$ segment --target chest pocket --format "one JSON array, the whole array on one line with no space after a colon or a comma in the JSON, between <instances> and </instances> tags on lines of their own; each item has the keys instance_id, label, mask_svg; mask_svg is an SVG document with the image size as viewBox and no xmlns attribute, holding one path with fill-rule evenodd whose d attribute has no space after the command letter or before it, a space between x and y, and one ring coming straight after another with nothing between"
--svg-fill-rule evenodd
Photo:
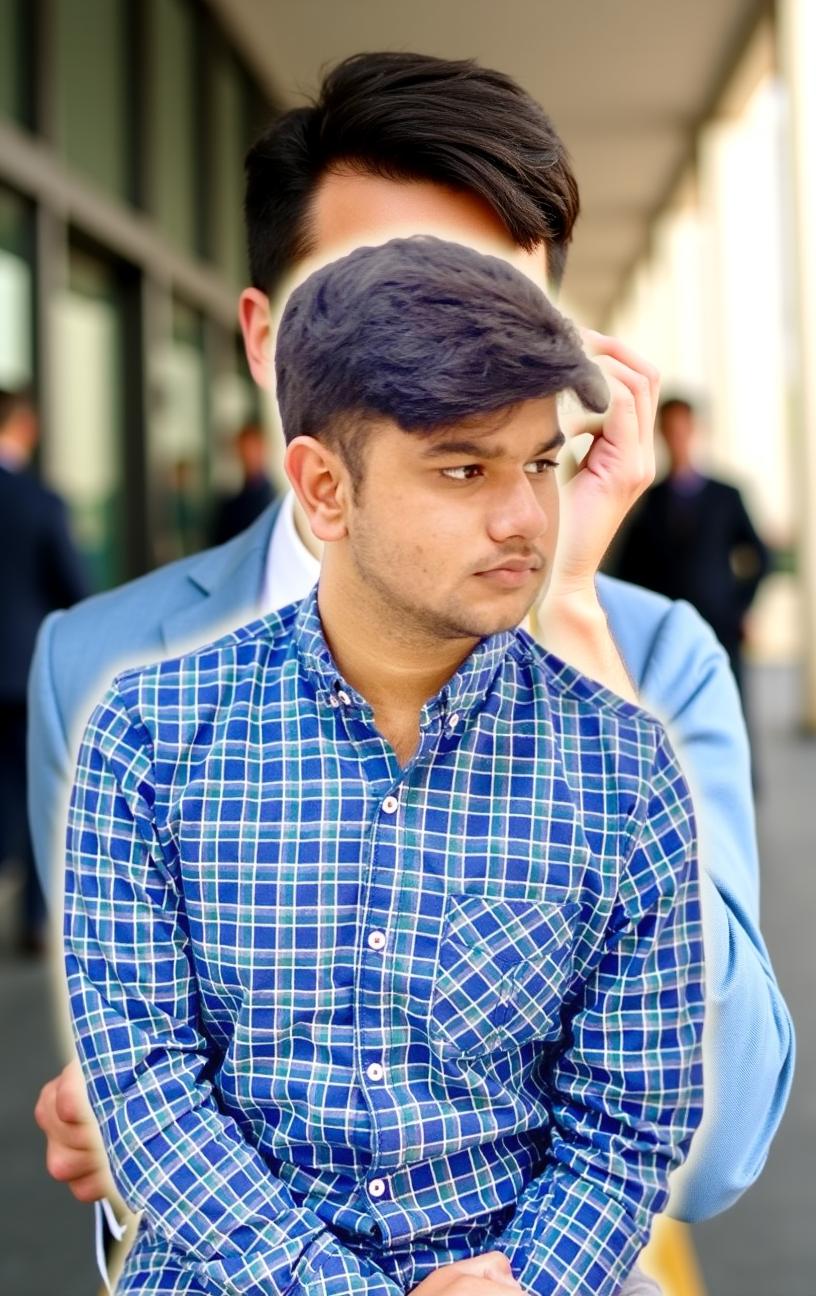
<instances>
[{"instance_id":1,"label":"chest pocket","mask_svg":"<svg viewBox=\"0 0 816 1296\"><path fill-rule=\"evenodd\" d=\"M431 997L429 1032L432 1044L443 1058L474 1057L493 1051L514 1049L533 1039L556 1039L561 1031L559 1011L572 966L573 945L570 921L581 907L577 904L493 898L469 894L454 894L448 897L437 969Z\"/></svg>"}]
</instances>

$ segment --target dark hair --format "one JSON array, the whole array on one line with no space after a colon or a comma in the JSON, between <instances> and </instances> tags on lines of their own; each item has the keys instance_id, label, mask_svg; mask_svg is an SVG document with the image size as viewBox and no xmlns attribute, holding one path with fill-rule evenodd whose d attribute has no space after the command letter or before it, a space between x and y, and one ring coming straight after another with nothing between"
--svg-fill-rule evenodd
<instances>
[{"instance_id":1,"label":"dark hair","mask_svg":"<svg viewBox=\"0 0 816 1296\"><path fill-rule=\"evenodd\" d=\"M376 417L390 419L408 432L426 433L570 388L589 409L599 412L607 406L608 390L601 371L584 355L577 332L526 275L500 258L430 236L417 236L372 247L362 247L312 273L289 297L279 327L275 358L278 402L286 441L305 434L337 442L356 483L361 478L360 451L367 425Z\"/></svg>"},{"instance_id":2,"label":"dark hair","mask_svg":"<svg viewBox=\"0 0 816 1296\"><path fill-rule=\"evenodd\" d=\"M251 148L246 159L245 217L252 284L269 293L292 264L310 253L310 202L319 179L337 162L350 162L364 171L396 180L429 180L478 194L492 207L518 246L528 250L542 242L547 246L549 279L557 286L563 275L567 249L579 210L578 190L566 150L547 115L531 96L506 74L479 66L474 60L446 60L422 54L384 52L358 54L342 61L324 77L316 102L281 115Z\"/></svg>"},{"instance_id":3,"label":"dark hair","mask_svg":"<svg viewBox=\"0 0 816 1296\"><path fill-rule=\"evenodd\" d=\"M0 388L0 430L4 427L11 417L21 408L27 409L32 407L32 396L30 390L22 389L14 391Z\"/></svg>"},{"instance_id":4,"label":"dark hair","mask_svg":"<svg viewBox=\"0 0 816 1296\"><path fill-rule=\"evenodd\" d=\"M666 413L670 413L676 409L692 416L695 412L695 408L692 402L685 397L677 395L673 395L660 402L658 413L660 422Z\"/></svg>"}]
</instances>

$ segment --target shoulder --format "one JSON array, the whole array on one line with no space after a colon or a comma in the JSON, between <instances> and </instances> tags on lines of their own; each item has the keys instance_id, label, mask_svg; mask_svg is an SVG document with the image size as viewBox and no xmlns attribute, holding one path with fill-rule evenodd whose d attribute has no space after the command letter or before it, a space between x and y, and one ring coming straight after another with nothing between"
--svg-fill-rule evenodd
<instances>
[{"instance_id":1,"label":"shoulder","mask_svg":"<svg viewBox=\"0 0 816 1296\"><path fill-rule=\"evenodd\" d=\"M604 769L624 776L630 786L638 787L647 778L664 735L663 726L653 714L586 676L547 650L524 631L519 630L516 635L513 652L540 681L546 693L549 710L565 751L574 749L580 752L580 761L599 761Z\"/></svg>"},{"instance_id":2,"label":"shoulder","mask_svg":"<svg viewBox=\"0 0 816 1296\"><path fill-rule=\"evenodd\" d=\"M296 603L257 618L191 651L119 672L113 680L112 690L132 716L147 729L153 739L168 738L173 742L184 732L189 735L191 723L196 726L243 699L247 705L258 701L257 685L267 692L275 687L292 653L292 631L300 603Z\"/></svg>"},{"instance_id":3,"label":"shoulder","mask_svg":"<svg viewBox=\"0 0 816 1296\"><path fill-rule=\"evenodd\" d=\"M694 608L684 600L671 600L662 595L605 575L598 575L596 585L599 599L607 617L610 631L630 676L643 696L647 708L654 711L663 719L671 712L677 693L694 689L713 665L725 663L726 657L711 628Z\"/></svg>"}]
</instances>

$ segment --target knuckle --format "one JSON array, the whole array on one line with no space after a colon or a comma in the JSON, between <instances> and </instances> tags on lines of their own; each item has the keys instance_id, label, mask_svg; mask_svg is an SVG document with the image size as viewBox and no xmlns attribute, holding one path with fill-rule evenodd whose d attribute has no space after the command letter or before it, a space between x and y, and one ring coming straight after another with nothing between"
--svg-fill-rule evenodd
<instances>
[{"instance_id":1,"label":"knuckle","mask_svg":"<svg viewBox=\"0 0 816 1296\"><path fill-rule=\"evenodd\" d=\"M100 1186L96 1183L95 1179L83 1179L71 1186L72 1193L76 1200L84 1204L90 1204L98 1200L104 1195Z\"/></svg>"},{"instance_id":2,"label":"knuckle","mask_svg":"<svg viewBox=\"0 0 816 1296\"><path fill-rule=\"evenodd\" d=\"M65 1156L61 1149L49 1146L46 1156L46 1167L51 1178L63 1183L71 1177L69 1161Z\"/></svg>"}]
</instances>

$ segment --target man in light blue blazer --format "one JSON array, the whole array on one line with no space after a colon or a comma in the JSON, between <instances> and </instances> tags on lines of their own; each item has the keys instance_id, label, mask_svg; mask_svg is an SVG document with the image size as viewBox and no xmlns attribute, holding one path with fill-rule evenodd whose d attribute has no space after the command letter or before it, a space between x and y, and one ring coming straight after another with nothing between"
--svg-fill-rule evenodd
<instances>
[{"instance_id":1,"label":"man in light blue blazer","mask_svg":"<svg viewBox=\"0 0 816 1296\"><path fill-rule=\"evenodd\" d=\"M618 341L589 333L585 343L606 374L613 398L586 459L565 492L558 565L537 629L549 649L588 675L649 708L666 723L694 795L700 835L706 948L705 1115L686 1166L676 1175L670 1213L683 1220L702 1220L726 1208L758 1177L784 1108L792 1077L794 1033L759 930L757 854L746 735L733 677L714 635L691 607L596 574L601 558L629 507L654 475L652 432L659 385L654 371ZM269 294L310 252L325 260L363 242L381 242L399 233L433 232L509 256L535 278L558 283L578 206L577 191L562 144L538 106L509 79L469 63L452 63L423 56L371 54L347 60L327 76L316 104L281 117L248 155L246 210L253 286L242 295L241 316L250 367L257 382L267 387L273 330ZM318 570L286 497L235 540L49 617L40 635L30 680L30 812L37 860L48 890L56 892L68 791L81 732L92 706L117 671L199 645L264 611L304 594ZM99 1160L74 1089L67 1079L45 1086L37 1115L50 1140L52 1171L86 1201L102 1194Z\"/></svg>"}]
</instances>

